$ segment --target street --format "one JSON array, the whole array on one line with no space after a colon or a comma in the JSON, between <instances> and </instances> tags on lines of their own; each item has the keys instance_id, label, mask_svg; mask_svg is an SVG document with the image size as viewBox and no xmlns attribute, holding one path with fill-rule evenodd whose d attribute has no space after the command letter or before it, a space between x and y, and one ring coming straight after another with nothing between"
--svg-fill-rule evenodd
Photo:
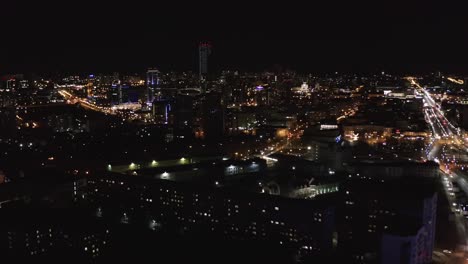
<instances>
[{"instance_id":1,"label":"street","mask_svg":"<svg viewBox=\"0 0 468 264\"><path fill-rule=\"evenodd\" d=\"M464 206L467 202L466 197L468 197L468 174L462 171L457 168L457 163L464 163L468 161L466 157L466 146L461 136L460 129L449 122L441 109L441 105L433 99L429 92L416 81L415 78L409 77L407 79L415 88L415 94L422 96L424 105L423 108L425 119L431 129L432 135L431 142L427 151L427 159L437 161L440 165L442 176L441 178L447 200L449 201L450 209L449 223L454 225L457 232L456 242L457 246L454 252L448 249L438 249L433 254L445 260L440 263L468 263L468 219L464 216L468 215L468 209ZM443 254L447 258L442 258Z\"/></svg>"}]
</instances>

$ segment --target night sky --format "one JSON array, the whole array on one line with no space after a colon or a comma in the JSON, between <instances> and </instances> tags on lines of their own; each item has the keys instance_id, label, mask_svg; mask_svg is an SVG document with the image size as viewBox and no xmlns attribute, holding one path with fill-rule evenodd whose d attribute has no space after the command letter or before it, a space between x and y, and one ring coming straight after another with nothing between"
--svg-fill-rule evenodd
<instances>
[{"instance_id":1,"label":"night sky","mask_svg":"<svg viewBox=\"0 0 468 264\"><path fill-rule=\"evenodd\" d=\"M464 8L448 1L431 2L425 1L381 1L377 4L368 4L355 1L329 1L314 4L270 3L262 5L238 2L209 3L204 6L180 3L176 7L154 1L150 4L131 1L123 5L116 2L103 4L79 2L54 3L19 3L1 3L0 74L16 72L109 72L116 71L141 72L147 67L154 66L166 71L173 70L197 70L197 42L201 40L211 40L214 46L210 64L211 70L231 69L248 70L265 70L281 64L283 68L307 72L329 72L333 71L368 72L383 70L397 72L421 72L437 70L468 73L468 17Z\"/></svg>"}]
</instances>

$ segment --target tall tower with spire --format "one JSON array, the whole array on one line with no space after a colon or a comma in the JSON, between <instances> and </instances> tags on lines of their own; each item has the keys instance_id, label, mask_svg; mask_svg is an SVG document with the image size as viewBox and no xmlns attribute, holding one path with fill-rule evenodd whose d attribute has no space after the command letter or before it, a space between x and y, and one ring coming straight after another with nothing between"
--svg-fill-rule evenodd
<instances>
[{"instance_id":1,"label":"tall tower with spire","mask_svg":"<svg viewBox=\"0 0 468 264\"><path fill-rule=\"evenodd\" d=\"M211 53L212 44L209 42L204 41L199 43L199 77L202 90L202 92L206 92L206 81L208 73L208 59Z\"/></svg>"}]
</instances>

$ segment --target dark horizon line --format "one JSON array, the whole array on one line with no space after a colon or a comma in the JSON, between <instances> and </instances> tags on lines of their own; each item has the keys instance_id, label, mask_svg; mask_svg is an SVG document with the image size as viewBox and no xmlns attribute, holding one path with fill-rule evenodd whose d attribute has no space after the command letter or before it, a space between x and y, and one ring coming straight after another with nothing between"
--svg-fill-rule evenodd
<instances>
[{"instance_id":1,"label":"dark horizon line","mask_svg":"<svg viewBox=\"0 0 468 264\"><path fill-rule=\"evenodd\" d=\"M275 72L279 73L292 72L299 74L309 74L321 76L322 75L333 75L338 73L338 75L363 75L361 76L380 74L383 72L386 74L395 75L425 75L440 72L443 74L455 74L468 76L468 67L464 67L463 71L460 66L455 69L451 67L443 66L438 67L432 66L422 68L404 69L393 69L390 67L373 66L375 67L364 67L365 69L353 70L336 67L335 69L329 69L333 67L323 67L328 69L315 70L294 69L294 67L289 67L277 64L274 64L269 67L263 67L263 69L248 69L240 67L224 68L211 71L210 75L218 75L225 71L235 72L236 71L241 74L252 73L260 73ZM144 75L147 69L151 68L155 68L159 70L163 73L188 73L192 72L196 76L198 71L196 68L188 69L169 69L166 67L150 66L148 67L137 67L140 69L109 69L111 68L105 69L70 70L72 69L62 70L53 70L49 69L35 70L14 70L0 71L0 76L21 74L45 76L50 77L60 75L88 75L111 74L116 72L120 74L131 75ZM275 70L275 67L280 67L280 70Z\"/></svg>"}]
</instances>

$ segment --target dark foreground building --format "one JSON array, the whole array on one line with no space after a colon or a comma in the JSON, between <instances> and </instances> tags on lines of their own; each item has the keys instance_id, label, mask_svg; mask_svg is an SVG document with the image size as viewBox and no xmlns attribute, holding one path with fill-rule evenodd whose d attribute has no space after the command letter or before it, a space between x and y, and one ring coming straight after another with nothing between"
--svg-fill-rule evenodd
<instances>
[{"instance_id":1,"label":"dark foreground building","mask_svg":"<svg viewBox=\"0 0 468 264\"><path fill-rule=\"evenodd\" d=\"M332 206L323 199L309 200L292 199L278 196L234 190L227 188L208 188L201 186L191 186L187 184L169 181L149 179L116 175L110 175L87 181L90 191L89 198L95 207L98 216L110 214L123 223L129 223L146 219L141 223L153 229L167 227L183 233L201 232L212 233L217 236L237 240L253 240L273 242L288 248L296 250L309 254L326 254L332 251L332 238L334 223L334 211Z\"/></svg>"},{"instance_id":2,"label":"dark foreground building","mask_svg":"<svg viewBox=\"0 0 468 264\"><path fill-rule=\"evenodd\" d=\"M225 262L223 255L244 255L245 257L231 258L229 263L251 261L270 262L282 255L281 263L297 262L312 263L430 263L434 242L437 199L431 179L413 178L385 180L355 175L340 180L337 192L301 197L264 194L265 164L261 159L209 162L194 164L183 164L173 167L138 169L125 174L104 172L66 180L41 191L33 188L17 188L13 185L2 185L0 225L0 249L6 256L19 260L38 260L50 256L64 261L71 257L79 262L120 260L123 255L130 260L136 256L154 257L154 251L176 261L192 261L187 254L198 255L196 259L211 262ZM287 174L295 177L298 182L300 174ZM283 176L288 171L278 171Z\"/></svg>"},{"instance_id":3,"label":"dark foreground building","mask_svg":"<svg viewBox=\"0 0 468 264\"><path fill-rule=\"evenodd\" d=\"M432 252L434 247L437 204L437 196L431 181L425 183L421 178L400 180L385 182L373 180L368 177L351 180L341 185L341 194L338 225L338 243L341 254L354 263L430 263L432 259Z\"/></svg>"}]
</instances>

